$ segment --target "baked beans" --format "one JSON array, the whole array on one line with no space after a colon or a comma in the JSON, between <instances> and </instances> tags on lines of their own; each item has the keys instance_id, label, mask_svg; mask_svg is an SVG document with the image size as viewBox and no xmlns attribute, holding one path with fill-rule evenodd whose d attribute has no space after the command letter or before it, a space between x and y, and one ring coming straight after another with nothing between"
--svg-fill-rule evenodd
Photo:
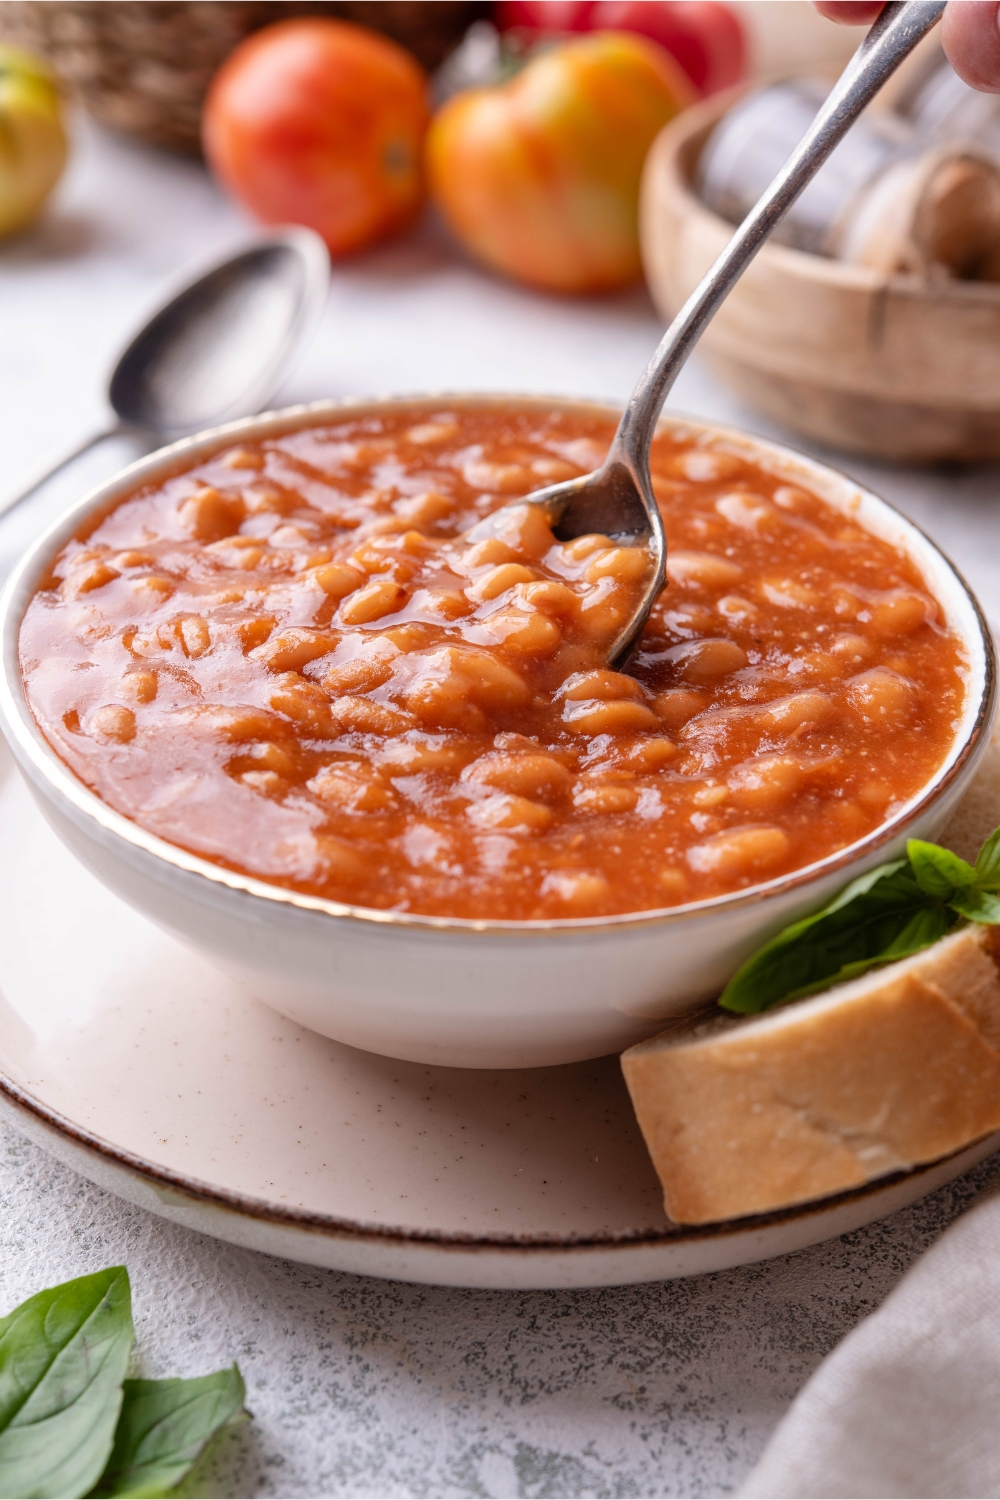
<instances>
[{"instance_id":1,"label":"baked beans","mask_svg":"<svg viewBox=\"0 0 1000 1500\"><path fill-rule=\"evenodd\" d=\"M614 427L600 414L446 406L331 421L227 448L133 493L62 548L27 609L19 644L29 704L45 736L71 769L109 805L158 835L219 864L304 892L379 908L487 919L586 917L664 907L729 892L816 861L868 833L930 778L946 754L962 711L964 655L913 563L821 500L732 454L662 434L653 446L653 478L669 538L668 583L626 673L606 666L606 650L650 575L649 552L597 534L560 542L535 508L508 503L542 485L590 471L606 451Z\"/></svg>"}]
</instances>

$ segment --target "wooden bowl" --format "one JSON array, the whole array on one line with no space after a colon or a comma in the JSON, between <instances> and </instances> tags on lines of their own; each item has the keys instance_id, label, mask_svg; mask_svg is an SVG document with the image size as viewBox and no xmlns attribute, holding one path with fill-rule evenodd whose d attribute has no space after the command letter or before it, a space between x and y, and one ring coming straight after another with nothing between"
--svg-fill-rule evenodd
<instances>
[{"instance_id":1,"label":"wooden bowl","mask_svg":"<svg viewBox=\"0 0 1000 1500\"><path fill-rule=\"evenodd\" d=\"M910 462L1000 458L1000 285L889 274L770 244L759 253L715 317L699 346L719 375L753 407L807 437L851 452ZM671 319L729 239L734 227L704 207L692 186L699 155L714 125L739 95L738 90L693 107L664 130L651 147L644 170L640 215L644 267L653 299L664 318Z\"/></svg>"}]
</instances>

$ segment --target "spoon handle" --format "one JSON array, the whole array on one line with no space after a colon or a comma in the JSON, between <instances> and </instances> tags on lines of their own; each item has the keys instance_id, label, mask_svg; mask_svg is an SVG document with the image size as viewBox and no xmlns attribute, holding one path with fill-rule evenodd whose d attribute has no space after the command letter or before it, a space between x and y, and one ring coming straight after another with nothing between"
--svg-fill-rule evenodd
<instances>
[{"instance_id":1,"label":"spoon handle","mask_svg":"<svg viewBox=\"0 0 1000 1500\"><path fill-rule=\"evenodd\" d=\"M848 129L903 59L940 18L946 0L893 0L887 3L825 101L796 150L734 234L731 240L672 322L637 385L622 417L609 458L620 457L634 473L646 474L655 423L674 380L710 320L778 222L833 151Z\"/></svg>"},{"instance_id":2,"label":"spoon handle","mask_svg":"<svg viewBox=\"0 0 1000 1500\"><path fill-rule=\"evenodd\" d=\"M102 442L115 436L124 430L119 423L111 427L95 433L91 435L63 456L53 465L39 476L28 486L10 499L0 503L0 517L5 516L32 496L74 460Z\"/></svg>"}]
</instances>

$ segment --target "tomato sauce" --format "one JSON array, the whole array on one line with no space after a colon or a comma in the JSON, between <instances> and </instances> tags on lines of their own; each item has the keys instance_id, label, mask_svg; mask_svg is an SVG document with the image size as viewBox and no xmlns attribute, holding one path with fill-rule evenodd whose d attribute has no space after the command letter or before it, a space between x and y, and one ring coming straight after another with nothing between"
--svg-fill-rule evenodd
<instances>
[{"instance_id":1,"label":"tomato sauce","mask_svg":"<svg viewBox=\"0 0 1000 1500\"><path fill-rule=\"evenodd\" d=\"M966 658L913 563L821 500L734 455L663 434L655 442L651 469L669 540L668 582L626 673L607 669L604 654L649 577L649 553L598 535L560 542L531 506L496 512L536 487L591 470L606 451L614 425L599 414L496 406L356 415L226 449L128 497L62 549L26 611L19 644L28 702L47 740L75 774L108 804L156 835L227 867L303 892L372 907L477 919L579 918L654 909L728 893L815 862L870 832L930 779L951 746L964 706Z\"/></svg>"}]
</instances>

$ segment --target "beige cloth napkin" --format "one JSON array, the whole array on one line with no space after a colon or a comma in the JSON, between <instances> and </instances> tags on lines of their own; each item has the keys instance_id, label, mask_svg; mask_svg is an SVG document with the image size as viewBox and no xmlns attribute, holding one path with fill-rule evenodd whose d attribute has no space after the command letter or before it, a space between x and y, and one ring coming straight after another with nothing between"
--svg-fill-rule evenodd
<instances>
[{"instance_id":1,"label":"beige cloth napkin","mask_svg":"<svg viewBox=\"0 0 1000 1500\"><path fill-rule=\"evenodd\" d=\"M822 1364L795 1401L740 1493L744 1497L973 1497L1000 1497L1000 1195L990 1198L964 1216L913 1266L880 1309L854 1330Z\"/></svg>"},{"instance_id":2,"label":"beige cloth napkin","mask_svg":"<svg viewBox=\"0 0 1000 1500\"><path fill-rule=\"evenodd\" d=\"M843 1340L801 1391L739 1494L745 1498L822 1497L1000 1497L1000 1192L965 1215L911 1269L881 1308ZM982 842L1000 822L1000 727L941 841L972 862Z\"/></svg>"}]
</instances>

